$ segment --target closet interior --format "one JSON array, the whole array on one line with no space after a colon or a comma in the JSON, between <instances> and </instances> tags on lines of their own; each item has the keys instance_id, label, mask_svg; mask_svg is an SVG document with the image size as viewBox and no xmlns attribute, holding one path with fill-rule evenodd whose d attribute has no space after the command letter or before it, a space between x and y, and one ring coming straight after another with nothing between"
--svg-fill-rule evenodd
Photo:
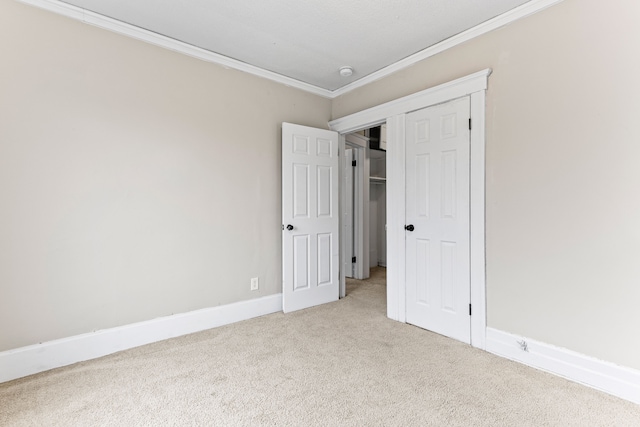
<instances>
[{"instance_id":1,"label":"closet interior","mask_svg":"<svg viewBox=\"0 0 640 427\"><path fill-rule=\"evenodd\" d=\"M345 155L345 199L344 220L345 250L347 254L345 265L346 276L361 279L369 277L369 269L378 266L386 267L387 244L386 231L386 125L379 126L347 135Z\"/></svg>"}]
</instances>

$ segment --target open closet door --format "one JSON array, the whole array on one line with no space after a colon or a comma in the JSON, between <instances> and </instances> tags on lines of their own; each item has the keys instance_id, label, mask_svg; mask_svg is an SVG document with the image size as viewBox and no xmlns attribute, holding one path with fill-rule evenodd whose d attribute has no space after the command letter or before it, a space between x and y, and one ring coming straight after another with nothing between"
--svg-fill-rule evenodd
<instances>
[{"instance_id":1,"label":"open closet door","mask_svg":"<svg viewBox=\"0 0 640 427\"><path fill-rule=\"evenodd\" d=\"M283 309L285 313L338 300L339 295L339 205L338 201L339 183L338 132L312 128L283 122L282 129L282 225L283 283Z\"/></svg>"}]
</instances>

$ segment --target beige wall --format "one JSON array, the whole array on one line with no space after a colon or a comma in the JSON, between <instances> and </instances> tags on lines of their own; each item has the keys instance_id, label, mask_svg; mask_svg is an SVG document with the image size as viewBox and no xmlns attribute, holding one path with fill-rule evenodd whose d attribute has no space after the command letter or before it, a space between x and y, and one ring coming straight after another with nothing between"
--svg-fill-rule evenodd
<instances>
[{"instance_id":1,"label":"beige wall","mask_svg":"<svg viewBox=\"0 0 640 427\"><path fill-rule=\"evenodd\" d=\"M635 0L566 0L560 4L422 62L406 70L334 100L332 117L336 118L489 67L494 70L487 95L486 201L488 322L489 326L634 368L640 368L640 342L637 338L640 321L640 182L640 33L638 26L640 3Z\"/></svg>"},{"instance_id":2,"label":"beige wall","mask_svg":"<svg viewBox=\"0 0 640 427\"><path fill-rule=\"evenodd\" d=\"M255 77L200 61L9 0L0 1L0 351L115 326L281 292L280 217L280 122L285 121L327 128L331 101ZM260 292L249 292L250 277L260 276Z\"/></svg>"},{"instance_id":3,"label":"beige wall","mask_svg":"<svg viewBox=\"0 0 640 427\"><path fill-rule=\"evenodd\" d=\"M640 321L640 199L636 196L640 185L640 129L637 116L640 111L640 33L635 26L640 4L634 0L570 0L455 48L331 102L299 91L164 50L11 1L0 0L0 335L0 351L21 346L186 311L280 292L280 197L279 124L282 120L324 128L329 117L340 117L488 67L493 68L487 100L487 281L489 326L567 348L627 366L640 368L640 341L635 339ZM261 276L261 291L249 292L250 277Z\"/></svg>"}]
</instances>

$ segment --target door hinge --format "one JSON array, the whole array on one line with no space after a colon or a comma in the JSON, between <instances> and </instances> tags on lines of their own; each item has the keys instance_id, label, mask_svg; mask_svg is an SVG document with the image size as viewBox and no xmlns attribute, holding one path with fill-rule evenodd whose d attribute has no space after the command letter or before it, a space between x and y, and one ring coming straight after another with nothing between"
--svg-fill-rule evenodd
<instances>
[{"instance_id":1,"label":"door hinge","mask_svg":"<svg viewBox=\"0 0 640 427\"><path fill-rule=\"evenodd\" d=\"M356 256L352 257L352 263L356 263L356 257L354 257Z\"/></svg>"},{"instance_id":2,"label":"door hinge","mask_svg":"<svg viewBox=\"0 0 640 427\"><path fill-rule=\"evenodd\" d=\"M355 167L356 167L357 162L355 161L357 160L353 160L352 162L352 166Z\"/></svg>"},{"instance_id":3,"label":"door hinge","mask_svg":"<svg viewBox=\"0 0 640 427\"><path fill-rule=\"evenodd\" d=\"M469 314L471 317L472 313L472 304L469 304Z\"/></svg>"},{"instance_id":4,"label":"door hinge","mask_svg":"<svg viewBox=\"0 0 640 427\"><path fill-rule=\"evenodd\" d=\"M470 131L472 128L472 120L470 117L468 121L469 129Z\"/></svg>"}]
</instances>

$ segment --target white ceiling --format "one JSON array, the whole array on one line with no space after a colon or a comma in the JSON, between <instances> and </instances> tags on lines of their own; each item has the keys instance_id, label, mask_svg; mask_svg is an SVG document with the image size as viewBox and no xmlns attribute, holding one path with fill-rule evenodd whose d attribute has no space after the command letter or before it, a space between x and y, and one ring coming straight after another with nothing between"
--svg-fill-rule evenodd
<instances>
[{"instance_id":1,"label":"white ceiling","mask_svg":"<svg viewBox=\"0 0 640 427\"><path fill-rule=\"evenodd\" d=\"M528 2L527 0L329 0L183 0L65 0L65 3L151 31L202 49L330 91L334 91L438 43ZM353 66L354 74L346 78L339 76L338 68L346 65Z\"/></svg>"}]
</instances>

